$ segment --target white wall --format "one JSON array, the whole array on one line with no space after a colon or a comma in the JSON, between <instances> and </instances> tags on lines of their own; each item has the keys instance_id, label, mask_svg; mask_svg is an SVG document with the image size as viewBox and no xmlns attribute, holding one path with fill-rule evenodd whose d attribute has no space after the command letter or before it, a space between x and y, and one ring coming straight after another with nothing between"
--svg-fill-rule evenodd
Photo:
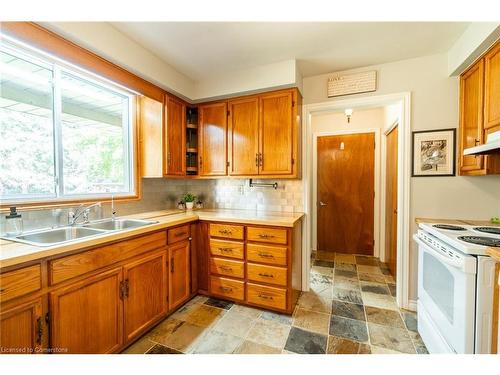
<instances>
[{"instance_id":1,"label":"white wall","mask_svg":"<svg viewBox=\"0 0 500 375\"><path fill-rule=\"evenodd\" d=\"M177 71L154 54L126 36L108 23L102 22L42 22L42 26L87 49L147 80L171 92L176 93L185 98L191 98L194 94L194 83L191 79Z\"/></svg>"},{"instance_id":2,"label":"white wall","mask_svg":"<svg viewBox=\"0 0 500 375\"><path fill-rule=\"evenodd\" d=\"M470 25L461 36L448 51L448 72L450 76L459 75L465 70L500 37L500 23L475 22L470 24Z\"/></svg>"},{"instance_id":3,"label":"white wall","mask_svg":"<svg viewBox=\"0 0 500 375\"><path fill-rule=\"evenodd\" d=\"M448 63L447 54L434 55L352 70L359 71L374 69L378 70L378 88L376 92L354 95L359 96L378 95L411 91L411 122L412 130L420 130L458 127L459 101L459 82L457 77L448 77ZM500 176L472 177L457 177L416 177L411 179L411 196L410 211L411 223L417 217L464 219L486 219L500 215ZM336 100L327 98L326 85L328 74L304 78L304 103L316 103ZM417 254L415 245L410 242L410 268L411 272L410 287L410 299L416 299L417 271L416 266ZM413 224L412 232L417 229Z\"/></svg>"},{"instance_id":4,"label":"white wall","mask_svg":"<svg viewBox=\"0 0 500 375\"><path fill-rule=\"evenodd\" d=\"M207 77L197 82L196 82L192 100L199 101L210 98L217 98L233 96L237 93L251 93L265 90L297 86L297 77L301 75L297 73L297 65L295 60L287 60L265 65L249 69L223 72L224 74Z\"/></svg>"}]
</instances>

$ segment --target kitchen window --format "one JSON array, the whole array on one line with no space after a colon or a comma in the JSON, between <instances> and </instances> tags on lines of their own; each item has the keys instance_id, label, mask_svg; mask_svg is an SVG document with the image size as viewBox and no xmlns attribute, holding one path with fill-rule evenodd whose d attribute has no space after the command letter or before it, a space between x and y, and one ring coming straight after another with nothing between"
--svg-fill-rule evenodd
<instances>
[{"instance_id":1,"label":"kitchen window","mask_svg":"<svg viewBox=\"0 0 500 375\"><path fill-rule=\"evenodd\" d=\"M73 67L69 67L50 58L2 41L0 53L0 200L4 203L14 203L86 199L100 198L110 196L135 196L134 141L132 106L134 95L126 90Z\"/></svg>"}]
</instances>

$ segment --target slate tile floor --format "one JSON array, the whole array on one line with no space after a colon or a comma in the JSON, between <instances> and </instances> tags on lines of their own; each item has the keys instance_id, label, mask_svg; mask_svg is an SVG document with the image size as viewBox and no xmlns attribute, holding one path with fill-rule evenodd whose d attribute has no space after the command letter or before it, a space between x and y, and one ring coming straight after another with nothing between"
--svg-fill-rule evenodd
<instances>
[{"instance_id":1,"label":"slate tile floor","mask_svg":"<svg viewBox=\"0 0 500 375\"><path fill-rule=\"evenodd\" d=\"M375 354L428 353L417 331L416 313L398 309L395 299L395 283L385 264L372 257L336 254L329 260L313 260L311 276L311 290L301 295L293 316L287 316L234 304L230 302L199 296L191 300L123 352L129 354L233 353L242 354L278 354L282 353L319 354Z\"/></svg>"}]
</instances>

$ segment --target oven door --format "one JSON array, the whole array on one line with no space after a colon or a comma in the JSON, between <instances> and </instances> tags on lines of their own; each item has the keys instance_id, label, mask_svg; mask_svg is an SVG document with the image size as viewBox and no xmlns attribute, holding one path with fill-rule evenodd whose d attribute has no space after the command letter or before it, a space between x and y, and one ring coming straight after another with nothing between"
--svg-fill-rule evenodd
<instances>
[{"instance_id":1,"label":"oven door","mask_svg":"<svg viewBox=\"0 0 500 375\"><path fill-rule=\"evenodd\" d=\"M445 252L440 251L425 243L417 237L415 239L419 246L418 281L418 293L419 305L424 309L428 326L422 328L421 336L432 353L434 347L436 352L448 351L458 353L474 353L475 299L476 277L476 261L475 257L458 252L452 256ZM444 346L452 350L443 350Z\"/></svg>"}]
</instances>

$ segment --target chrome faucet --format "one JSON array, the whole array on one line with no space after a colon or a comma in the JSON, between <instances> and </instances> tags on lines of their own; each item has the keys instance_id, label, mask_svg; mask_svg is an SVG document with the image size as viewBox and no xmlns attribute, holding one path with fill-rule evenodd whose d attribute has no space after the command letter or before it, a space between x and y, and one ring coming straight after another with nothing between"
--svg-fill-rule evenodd
<instances>
[{"instance_id":1,"label":"chrome faucet","mask_svg":"<svg viewBox=\"0 0 500 375\"><path fill-rule=\"evenodd\" d=\"M111 214L112 220L115 220L116 218L116 212L114 208L114 196L112 193L111 198Z\"/></svg>"},{"instance_id":2,"label":"chrome faucet","mask_svg":"<svg viewBox=\"0 0 500 375\"><path fill-rule=\"evenodd\" d=\"M90 208L91 209L95 207L101 207L101 202L98 202L87 206L83 205L83 204L78 207L76 211L70 211L68 214L68 221L71 226L75 225L77 220L80 216L83 216L84 220L83 220L82 224L85 224L89 222L88 216L90 212Z\"/></svg>"}]
</instances>

